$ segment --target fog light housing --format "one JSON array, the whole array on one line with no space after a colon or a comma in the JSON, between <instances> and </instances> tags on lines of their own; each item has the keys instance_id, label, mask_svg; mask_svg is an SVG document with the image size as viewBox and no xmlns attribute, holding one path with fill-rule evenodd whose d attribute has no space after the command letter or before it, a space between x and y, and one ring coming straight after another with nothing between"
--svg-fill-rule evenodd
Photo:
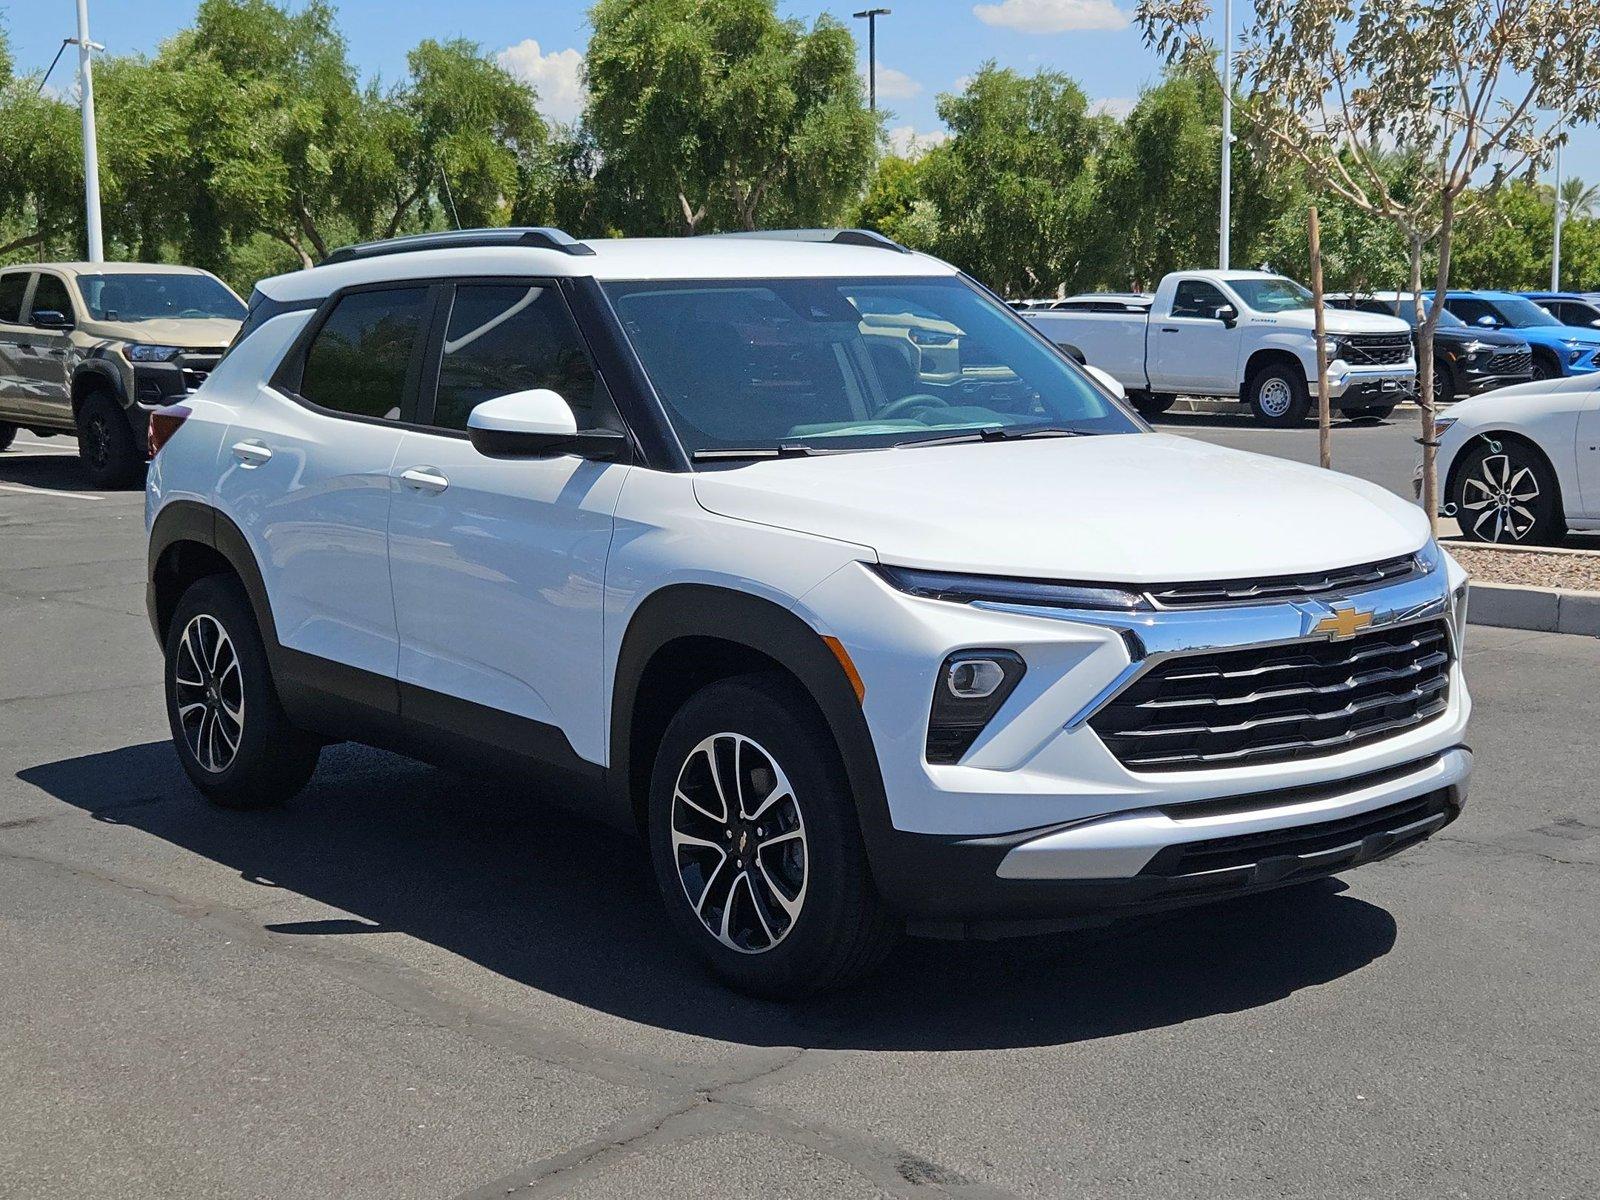
<instances>
[{"instance_id":1,"label":"fog light housing","mask_svg":"<svg viewBox=\"0 0 1600 1200\"><path fill-rule=\"evenodd\" d=\"M1027 670L1020 655L1008 650L977 649L953 653L942 663L936 679L926 741L926 756L929 763L953 764L963 757L1014 691Z\"/></svg>"}]
</instances>

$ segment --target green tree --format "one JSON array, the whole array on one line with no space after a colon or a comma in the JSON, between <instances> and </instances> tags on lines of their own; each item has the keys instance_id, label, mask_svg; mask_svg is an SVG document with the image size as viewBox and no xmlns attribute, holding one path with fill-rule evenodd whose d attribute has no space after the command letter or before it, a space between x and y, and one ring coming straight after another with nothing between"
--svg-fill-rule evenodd
<instances>
[{"instance_id":1,"label":"green tree","mask_svg":"<svg viewBox=\"0 0 1600 1200\"><path fill-rule=\"evenodd\" d=\"M629 232L697 232L705 228L753 228L770 223L830 224L857 197L871 167L877 126L863 103L852 36L836 21L824 15L808 31L797 21L778 19L774 0L600 0L591 11L593 30L585 60L590 99L585 119L601 158L601 185L631 199L625 215Z\"/></svg>"},{"instance_id":2,"label":"green tree","mask_svg":"<svg viewBox=\"0 0 1600 1200\"><path fill-rule=\"evenodd\" d=\"M0 258L43 247L75 254L82 243L82 195L81 142L76 109L50 96L39 94L39 76L15 77L8 39L0 28Z\"/></svg>"},{"instance_id":3,"label":"green tree","mask_svg":"<svg viewBox=\"0 0 1600 1200\"><path fill-rule=\"evenodd\" d=\"M938 247L941 228L940 216L937 206L926 194L924 183L929 163L940 150L936 148L914 159L885 154L879 160L852 223L881 232L896 241L913 248L932 251Z\"/></svg>"}]
</instances>

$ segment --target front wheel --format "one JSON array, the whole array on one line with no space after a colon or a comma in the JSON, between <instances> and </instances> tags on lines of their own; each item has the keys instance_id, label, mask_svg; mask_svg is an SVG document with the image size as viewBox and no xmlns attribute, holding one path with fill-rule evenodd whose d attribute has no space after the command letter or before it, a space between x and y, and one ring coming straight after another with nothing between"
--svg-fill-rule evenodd
<instances>
[{"instance_id":1,"label":"front wheel","mask_svg":"<svg viewBox=\"0 0 1600 1200\"><path fill-rule=\"evenodd\" d=\"M0 453L10 447L18 431L18 427L12 424L0 423Z\"/></svg>"},{"instance_id":2,"label":"front wheel","mask_svg":"<svg viewBox=\"0 0 1600 1200\"><path fill-rule=\"evenodd\" d=\"M1310 404L1307 383L1298 367L1293 367L1283 364L1274 364L1263 368L1252 377L1248 387L1248 403L1256 420L1271 427L1293 427L1304 423Z\"/></svg>"},{"instance_id":3,"label":"front wheel","mask_svg":"<svg viewBox=\"0 0 1600 1200\"><path fill-rule=\"evenodd\" d=\"M1139 391L1129 393L1130 402L1142 416L1149 418L1162 414L1171 409L1176 402L1177 396L1173 394L1161 394Z\"/></svg>"},{"instance_id":4,"label":"front wheel","mask_svg":"<svg viewBox=\"0 0 1600 1200\"><path fill-rule=\"evenodd\" d=\"M1482 441L1468 451L1456 472L1452 491L1456 518L1466 539L1483 542L1544 545L1557 543L1566 533L1556 480L1545 458L1522 442Z\"/></svg>"},{"instance_id":5,"label":"front wheel","mask_svg":"<svg viewBox=\"0 0 1600 1200\"><path fill-rule=\"evenodd\" d=\"M694 695L672 720L658 751L649 794L649 840L657 881L673 925L719 977L739 990L783 1001L848 986L877 967L899 933L871 880L854 801L831 734L803 691L780 675L754 674L716 682Z\"/></svg>"},{"instance_id":6,"label":"front wheel","mask_svg":"<svg viewBox=\"0 0 1600 1200\"><path fill-rule=\"evenodd\" d=\"M79 455L94 486L102 490L131 486L136 480L145 459L127 417L111 397L100 391L86 398L77 417Z\"/></svg>"},{"instance_id":7,"label":"front wheel","mask_svg":"<svg viewBox=\"0 0 1600 1200\"><path fill-rule=\"evenodd\" d=\"M1531 375L1532 381L1542 381L1555 379L1561 376L1560 366L1552 359L1544 354L1537 354L1533 357Z\"/></svg>"}]
</instances>

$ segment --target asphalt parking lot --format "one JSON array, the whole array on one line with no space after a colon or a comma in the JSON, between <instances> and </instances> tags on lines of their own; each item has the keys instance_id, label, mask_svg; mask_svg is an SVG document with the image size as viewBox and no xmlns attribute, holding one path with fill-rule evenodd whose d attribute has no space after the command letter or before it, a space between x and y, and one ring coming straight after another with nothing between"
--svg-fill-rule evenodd
<instances>
[{"instance_id":1,"label":"asphalt parking lot","mask_svg":"<svg viewBox=\"0 0 1600 1200\"><path fill-rule=\"evenodd\" d=\"M141 496L85 491L66 442L21 437L0 470L0 1196L45 1198L653 1196L1403 1197L1592 1197L1600 1193L1600 808L1596 787L1600 642L1475 627L1469 647L1478 770L1467 814L1425 846L1336 880L1136 926L998 944L907 943L861 992L789 1009L726 993L679 953L655 900L641 845L539 806L536 798L354 747L331 748L311 787L284 811L238 814L206 808L189 788L166 741L158 654L143 613ZM1345 468L1408 489L1410 426L1350 428ZM1280 438L1315 457L1315 437L1170 418L1163 427L1271 452Z\"/></svg>"}]
</instances>

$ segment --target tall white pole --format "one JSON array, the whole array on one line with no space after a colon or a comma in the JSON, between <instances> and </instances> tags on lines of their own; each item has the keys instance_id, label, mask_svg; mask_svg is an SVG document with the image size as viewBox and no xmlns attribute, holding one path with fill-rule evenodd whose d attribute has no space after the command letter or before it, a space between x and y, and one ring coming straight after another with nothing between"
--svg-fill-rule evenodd
<instances>
[{"instance_id":1,"label":"tall white pole","mask_svg":"<svg viewBox=\"0 0 1600 1200\"><path fill-rule=\"evenodd\" d=\"M100 262L104 260L102 232L96 125L92 76L92 54L94 46L90 39L87 0L77 0L77 22L84 167L87 245L89 262Z\"/></svg>"},{"instance_id":2,"label":"tall white pole","mask_svg":"<svg viewBox=\"0 0 1600 1200\"><path fill-rule=\"evenodd\" d=\"M1555 190L1555 200L1552 257L1551 291L1560 291L1561 261L1561 237L1564 213L1564 206L1562 194L1562 143L1557 141L1554 164Z\"/></svg>"},{"instance_id":3,"label":"tall white pole","mask_svg":"<svg viewBox=\"0 0 1600 1200\"><path fill-rule=\"evenodd\" d=\"M1219 269L1228 270L1230 264L1231 201L1232 105L1232 0L1224 0L1224 20L1222 88L1222 149L1220 179L1219 252Z\"/></svg>"}]
</instances>

